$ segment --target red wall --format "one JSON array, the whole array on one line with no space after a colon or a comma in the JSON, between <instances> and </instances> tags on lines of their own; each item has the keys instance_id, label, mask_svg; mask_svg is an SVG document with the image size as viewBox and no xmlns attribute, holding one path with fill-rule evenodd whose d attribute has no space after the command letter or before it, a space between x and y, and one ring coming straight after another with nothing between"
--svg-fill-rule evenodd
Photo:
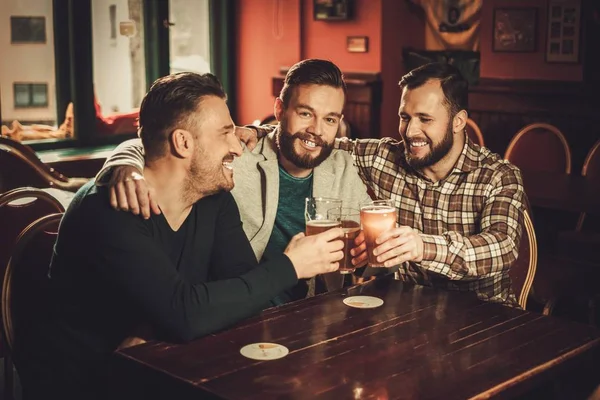
<instances>
[{"instance_id":1,"label":"red wall","mask_svg":"<svg viewBox=\"0 0 600 400\"><path fill-rule=\"evenodd\" d=\"M290 66L301 59L300 46L300 6L301 0L238 0L236 6L236 15L238 30L236 51L237 59L237 106L238 114L235 122L239 124L247 124L273 113L273 98L271 94L271 78L277 74L281 66Z\"/></svg>"},{"instance_id":2,"label":"red wall","mask_svg":"<svg viewBox=\"0 0 600 400\"><path fill-rule=\"evenodd\" d=\"M313 16L313 1L303 1L302 42L302 58L312 58L329 59L338 65L342 71L363 72L379 72L381 68L381 16L382 0L354 0L354 19L346 21L314 21ZM367 53L351 53L346 50L347 36L368 36L369 44Z\"/></svg>"},{"instance_id":3,"label":"red wall","mask_svg":"<svg viewBox=\"0 0 600 400\"><path fill-rule=\"evenodd\" d=\"M553 80L570 81L581 81L583 77L582 64L546 63L545 58L547 27L547 0L522 0L518 2L518 7L538 7L537 19L538 23L537 51L530 53L501 53L492 51L493 27L493 10L497 7L515 7L517 2L513 0L484 0L482 7L481 35L480 50L481 64L480 76L486 78L517 79Z\"/></svg>"},{"instance_id":4,"label":"red wall","mask_svg":"<svg viewBox=\"0 0 600 400\"><path fill-rule=\"evenodd\" d=\"M402 47L424 48L424 37L425 23L424 14L421 9L406 1L384 0L382 8L382 51L381 72L383 83L383 100L381 108L381 132L373 135L383 137L387 136L394 137L399 137L398 128L399 122L398 111L400 99L400 92L398 84L402 76L407 72L404 68L402 57Z\"/></svg>"},{"instance_id":5,"label":"red wall","mask_svg":"<svg viewBox=\"0 0 600 400\"><path fill-rule=\"evenodd\" d=\"M331 60L344 71L380 72L382 59L381 25L382 2L395 0L355 0L355 17L348 21L325 22L313 20L313 2L309 0L237 0L236 6L238 31L236 52L238 61L237 72L237 82L238 88L237 107L238 113L236 123L245 124L264 117L273 112L273 97L271 91L271 79L278 74L280 67L288 67L305 58L322 58ZM369 36L369 49L367 53L349 53L346 49L346 36Z\"/></svg>"}]
</instances>

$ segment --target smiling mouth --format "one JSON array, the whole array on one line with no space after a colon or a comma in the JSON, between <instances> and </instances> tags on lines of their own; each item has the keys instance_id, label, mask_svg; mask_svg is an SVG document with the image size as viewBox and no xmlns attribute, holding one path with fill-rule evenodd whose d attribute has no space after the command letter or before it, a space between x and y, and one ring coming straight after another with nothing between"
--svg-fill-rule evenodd
<instances>
[{"instance_id":1,"label":"smiling mouth","mask_svg":"<svg viewBox=\"0 0 600 400\"><path fill-rule=\"evenodd\" d=\"M428 143L427 141L419 140L414 140L416 141L412 141L409 143L410 147L421 148L419 147L424 147L428 145Z\"/></svg>"},{"instance_id":2,"label":"smiling mouth","mask_svg":"<svg viewBox=\"0 0 600 400\"><path fill-rule=\"evenodd\" d=\"M223 164L222 162L223 167L229 170L233 171L233 166L231 161L223 161Z\"/></svg>"},{"instance_id":3,"label":"smiling mouth","mask_svg":"<svg viewBox=\"0 0 600 400\"><path fill-rule=\"evenodd\" d=\"M301 139L301 140L307 147L312 148L316 148L318 146L316 142L309 140L305 139Z\"/></svg>"}]
</instances>

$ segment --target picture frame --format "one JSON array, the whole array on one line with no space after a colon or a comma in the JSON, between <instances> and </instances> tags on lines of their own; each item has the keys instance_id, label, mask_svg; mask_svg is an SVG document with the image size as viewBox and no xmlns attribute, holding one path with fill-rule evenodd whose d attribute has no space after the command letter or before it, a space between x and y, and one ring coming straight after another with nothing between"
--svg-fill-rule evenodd
<instances>
[{"instance_id":1,"label":"picture frame","mask_svg":"<svg viewBox=\"0 0 600 400\"><path fill-rule=\"evenodd\" d=\"M548 19L546 51L546 62L551 63L579 63L579 58L580 37L581 25L581 0L549 0L548 5Z\"/></svg>"},{"instance_id":2,"label":"picture frame","mask_svg":"<svg viewBox=\"0 0 600 400\"><path fill-rule=\"evenodd\" d=\"M495 52L535 52L537 41L537 7L522 7L520 8L498 8L494 9L493 20L493 37L492 50Z\"/></svg>"},{"instance_id":3,"label":"picture frame","mask_svg":"<svg viewBox=\"0 0 600 400\"><path fill-rule=\"evenodd\" d=\"M11 44L46 44L46 20L44 16L10 16Z\"/></svg>"},{"instance_id":4,"label":"picture frame","mask_svg":"<svg viewBox=\"0 0 600 400\"><path fill-rule=\"evenodd\" d=\"M353 53L364 53L368 52L368 36L347 36L347 51Z\"/></svg>"},{"instance_id":5,"label":"picture frame","mask_svg":"<svg viewBox=\"0 0 600 400\"><path fill-rule=\"evenodd\" d=\"M313 14L314 20L329 21L340 21L352 19L353 9L353 0L313 0Z\"/></svg>"}]
</instances>

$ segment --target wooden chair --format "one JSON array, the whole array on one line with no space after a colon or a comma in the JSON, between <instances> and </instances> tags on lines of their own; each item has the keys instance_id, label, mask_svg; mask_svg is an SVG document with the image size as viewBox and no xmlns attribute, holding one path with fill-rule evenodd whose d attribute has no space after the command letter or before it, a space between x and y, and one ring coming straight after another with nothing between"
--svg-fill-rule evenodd
<instances>
[{"instance_id":1,"label":"wooden chair","mask_svg":"<svg viewBox=\"0 0 600 400\"><path fill-rule=\"evenodd\" d=\"M527 304L527 300L532 287L537 267L537 256L538 258L537 242L534 227L528 211L524 211L524 223L523 232L519 248L519 254L517 259L509 271L509 275L511 279L511 285L520 306L525 309Z\"/></svg>"},{"instance_id":2,"label":"wooden chair","mask_svg":"<svg viewBox=\"0 0 600 400\"><path fill-rule=\"evenodd\" d=\"M26 337L33 327L32 322L44 312L42 307L47 300L49 286L48 271L62 213L57 213L45 216L33 222L22 231L17 240L13 254L8 264L2 285L2 318L4 337L14 361L16 367L19 372L24 391L30 383L28 377L23 374L22 363L15 349L24 348L27 344Z\"/></svg>"},{"instance_id":3,"label":"wooden chair","mask_svg":"<svg viewBox=\"0 0 600 400\"><path fill-rule=\"evenodd\" d=\"M17 188L0 195L0 221L2 221L2 229L0 229L0 278L4 277L8 262L13 251L17 238L23 229L31 223L39 218L50 214L65 211L59 200L58 200L48 193L40 189L32 188ZM5 393L4 398L8 399L12 398L12 391L13 373L12 362L3 342L0 341L0 357L4 357L4 367Z\"/></svg>"},{"instance_id":4,"label":"wooden chair","mask_svg":"<svg viewBox=\"0 0 600 400\"><path fill-rule=\"evenodd\" d=\"M582 176L600 180L600 140L598 140L592 147L588 153L585 160L581 173ZM576 230L580 231L584 230L584 223L586 220L586 213L581 213L580 217L577 224ZM593 226L600 232L600 229L598 225L600 221L595 219L594 223L587 224Z\"/></svg>"},{"instance_id":5,"label":"wooden chair","mask_svg":"<svg viewBox=\"0 0 600 400\"><path fill-rule=\"evenodd\" d=\"M85 178L71 178L64 176L45 164L40 160L32 149L28 146L8 138L0 136L0 193L19 187L31 186L40 188L51 187L67 191L75 192L90 179Z\"/></svg>"},{"instance_id":6,"label":"wooden chair","mask_svg":"<svg viewBox=\"0 0 600 400\"><path fill-rule=\"evenodd\" d=\"M467 118L467 123L465 127L465 131L467 135L471 140L471 141L480 146L483 147L485 146L484 138L482 133L480 129L476 123L471 118Z\"/></svg>"},{"instance_id":7,"label":"wooden chair","mask_svg":"<svg viewBox=\"0 0 600 400\"><path fill-rule=\"evenodd\" d=\"M571 170L571 152L568 144L562 132L557 128L549 124L543 123L535 123L526 126L517 133L511 140L505 153L504 158L520 168L524 170L547 172L565 173L570 174Z\"/></svg>"}]
</instances>

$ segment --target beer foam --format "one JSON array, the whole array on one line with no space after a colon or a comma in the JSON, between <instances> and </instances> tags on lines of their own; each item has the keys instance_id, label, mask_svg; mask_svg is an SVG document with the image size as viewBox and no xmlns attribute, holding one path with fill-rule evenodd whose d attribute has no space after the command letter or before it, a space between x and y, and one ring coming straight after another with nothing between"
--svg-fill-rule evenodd
<instances>
[{"instance_id":1,"label":"beer foam","mask_svg":"<svg viewBox=\"0 0 600 400\"><path fill-rule=\"evenodd\" d=\"M340 225L340 221L330 220L313 220L311 221L307 221L306 224L307 226L320 227L336 227Z\"/></svg>"},{"instance_id":2,"label":"beer foam","mask_svg":"<svg viewBox=\"0 0 600 400\"><path fill-rule=\"evenodd\" d=\"M369 206L362 208L361 212L362 211L368 213L375 213L380 214L394 212L396 208L389 206Z\"/></svg>"}]
</instances>

